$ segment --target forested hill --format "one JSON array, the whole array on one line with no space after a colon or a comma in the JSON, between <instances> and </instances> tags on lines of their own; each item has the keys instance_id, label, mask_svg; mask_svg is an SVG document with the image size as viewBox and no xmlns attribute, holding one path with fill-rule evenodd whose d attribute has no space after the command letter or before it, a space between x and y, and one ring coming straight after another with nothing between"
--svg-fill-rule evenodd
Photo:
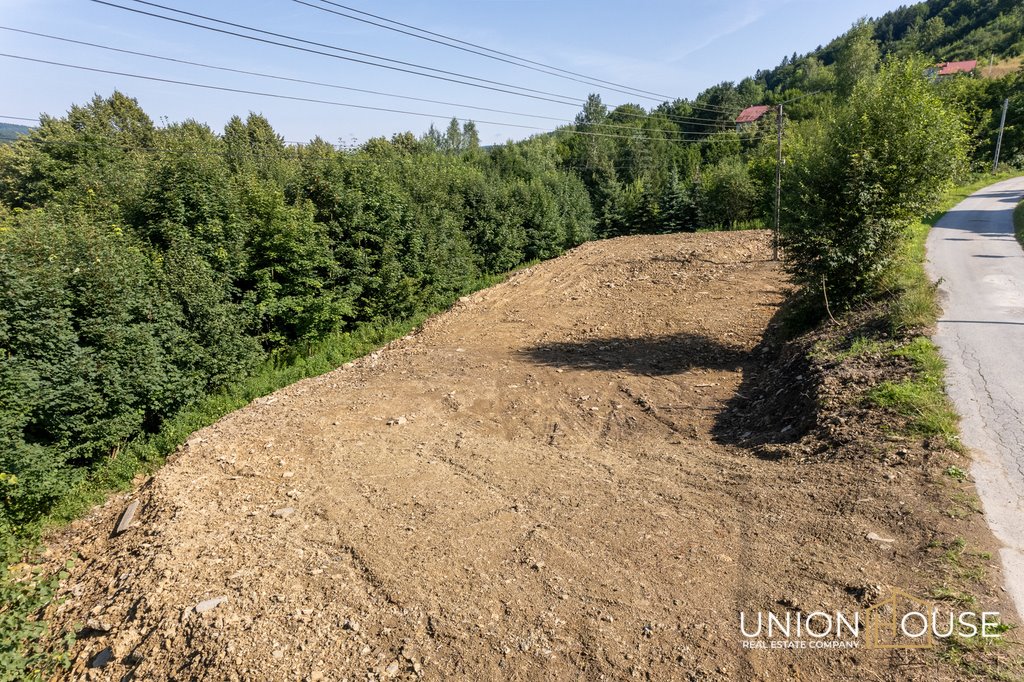
<instances>
[{"instance_id":1,"label":"forested hill","mask_svg":"<svg viewBox=\"0 0 1024 682\"><path fill-rule=\"evenodd\" d=\"M1024 55L1024 4L1017 0L928 0L899 8L867 23L881 55L906 57L920 52L936 62L975 59L981 63ZM772 90L799 87L801 83L801 71L834 64L844 43L850 37L847 33L803 56L794 53L775 68L756 72L753 80Z\"/></svg>"},{"instance_id":2,"label":"forested hill","mask_svg":"<svg viewBox=\"0 0 1024 682\"><path fill-rule=\"evenodd\" d=\"M1018 56L1024 51L1024 5L1018 0L932 0L904 7L886 14L874 22L875 38L879 41L883 54L919 51L944 61Z\"/></svg>"},{"instance_id":3,"label":"forested hill","mask_svg":"<svg viewBox=\"0 0 1024 682\"><path fill-rule=\"evenodd\" d=\"M20 135L31 132L31 128L22 125L12 124L0 122L0 143L11 141L15 139Z\"/></svg>"}]
</instances>

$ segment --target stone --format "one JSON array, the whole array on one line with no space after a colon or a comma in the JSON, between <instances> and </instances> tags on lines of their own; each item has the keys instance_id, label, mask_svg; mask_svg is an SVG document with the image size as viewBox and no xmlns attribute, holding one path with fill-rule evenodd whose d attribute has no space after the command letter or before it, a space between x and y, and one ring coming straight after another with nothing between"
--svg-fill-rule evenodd
<instances>
[{"instance_id":1,"label":"stone","mask_svg":"<svg viewBox=\"0 0 1024 682\"><path fill-rule=\"evenodd\" d=\"M222 596L213 598L203 601L196 605L194 609L197 614L201 614L210 611L229 599L225 596Z\"/></svg>"},{"instance_id":2,"label":"stone","mask_svg":"<svg viewBox=\"0 0 1024 682\"><path fill-rule=\"evenodd\" d=\"M112 629L110 624L97 618L90 618L86 623L86 627L91 630L98 632L107 633Z\"/></svg>"},{"instance_id":3,"label":"stone","mask_svg":"<svg viewBox=\"0 0 1024 682\"><path fill-rule=\"evenodd\" d=\"M139 500L133 500L125 509L122 513L116 526L114 532L115 535L119 535L127 531L130 527L134 519L139 506Z\"/></svg>"},{"instance_id":4,"label":"stone","mask_svg":"<svg viewBox=\"0 0 1024 682\"><path fill-rule=\"evenodd\" d=\"M396 660L390 663L386 668L384 672L389 678L393 678L397 676L400 669L400 663Z\"/></svg>"},{"instance_id":5,"label":"stone","mask_svg":"<svg viewBox=\"0 0 1024 682\"><path fill-rule=\"evenodd\" d=\"M895 540L891 538L885 538L873 532L869 532L866 537L869 540L880 543L886 544L895 542Z\"/></svg>"},{"instance_id":6,"label":"stone","mask_svg":"<svg viewBox=\"0 0 1024 682\"><path fill-rule=\"evenodd\" d=\"M287 518L293 515L295 511L294 508L288 507L275 510L271 515L276 518Z\"/></svg>"},{"instance_id":7,"label":"stone","mask_svg":"<svg viewBox=\"0 0 1024 682\"><path fill-rule=\"evenodd\" d=\"M89 667L92 668L102 669L109 663L113 656L113 653L111 647L106 647L95 655L89 662Z\"/></svg>"}]
</instances>

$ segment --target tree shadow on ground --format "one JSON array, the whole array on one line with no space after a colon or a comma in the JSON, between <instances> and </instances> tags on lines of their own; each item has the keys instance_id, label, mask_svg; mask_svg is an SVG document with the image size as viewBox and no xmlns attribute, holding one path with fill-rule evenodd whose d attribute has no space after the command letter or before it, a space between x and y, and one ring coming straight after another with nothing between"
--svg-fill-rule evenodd
<instances>
[{"instance_id":1,"label":"tree shadow on ground","mask_svg":"<svg viewBox=\"0 0 1024 682\"><path fill-rule=\"evenodd\" d=\"M757 346L751 351L698 334L683 333L644 338L607 337L543 344L520 351L532 362L553 367L595 371L626 371L637 375L667 377L695 368L742 372L742 381L738 390L715 416L711 437L718 443L743 447L760 457L775 459L779 456L763 446L799 441L817 422L816 387L806 344L785 342L816 326L821 317L804 319L808 302L799 296L792 296L776 312Z\"/></svg>"},{"instance_id":2,"label":"tree shadow on ground","mask_svg":"<svg viewBox=\"0 0 1024 682\"><path fill-rule=\"evenodd\" d=\"M729 345L699 334L682 333L643 338L612 337L543 344L522 351L532 362L555 367L600 371L619 370L641 375L667 376L696 368L723 370L735 370L741 367L749 354L744 349Z\"/></svg>"},{"instance_id":3,"label":"tree shadow on ground","mask_svg":"<svg viewBox=\"0 0 1024 682\"><path fill-rule=\"evenodd\" d=\"M739 388L715 417L712 433L715 442L752 449L760 458L777 459L778 455L763 446L797 442L816 424L817 416L815 377L804 344L786 342L815 327L821 319L808 295L799 293L790 296L775 313L759 343L749 354L743 368L743 377Z\"/></svg>"}]
</instances>

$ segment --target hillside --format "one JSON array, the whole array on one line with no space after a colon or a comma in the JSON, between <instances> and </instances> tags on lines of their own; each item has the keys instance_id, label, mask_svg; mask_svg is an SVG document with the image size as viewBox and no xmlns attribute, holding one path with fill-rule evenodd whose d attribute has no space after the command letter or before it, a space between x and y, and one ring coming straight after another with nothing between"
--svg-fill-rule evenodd
<instances>
[{"instance_id":1,"label":"hillside","mask_svg":"<svg viewBox=\"0 0 1024 682\"><path fill-rule=\"evenodd\" d=\"M590 243L464 300L414 334L353 364L263 398L196 434L171 462L128 497L118 497L54 538L48 554L54 565L80 553L51 616L58 629L88 623L75 645L73 675L100 679L483 679L625 679L646 673L653 679L753 680L836 679L840 672L864 679L959 680L961 671L930 651L761 652L743 647L734 614L742 610L863 608L890 584L921 594L959 583L946 575L945 551L965 539L956 556L964 570L978 565L973 552L991 542L980 516L950 517L942 513L959 486L936 485L945 455L906 441L873 440L887 455L863 459L864 438L879 439L868 418L835 412L821 393L822 414L807 410L818 390L810 367L776 358L772 330L790 286L778 263L770 261L766 232L624 238ZM985 607L1011 612L997 588L1000 572L986 565L982 579L970 586ZM133 527L112 539L118 515L131 498L142 502ZM876 378L845 368L843 381L869 385ZM762 414L766 395L775 413Z\"/></svg>"},{"instance_id":2,"label":"hillside","mask_svg":"<svg viewBox=\"0 0 1024 682\"><path fill-rule=\"evenodd\" d=\"M28 134L32 129L26 126L0 122L0 142L6 142L15 140L18 136Z\"/></svg>"},{"instance_id":3,"label":"hillside","mask_svg":"<svg viewBox=\"0 0 1024 682\"><path fill-rule=\"evenodd\" d=\"M907 56L920 52L935 61L976 60L982 65L994 60L1017 57L1024 54L1024 5L1014 0L929 0L906 6L867 21L882 56ZM807 54L787 57L775 68L756 72L754 80L770 90L782 91L805 86L809 66L816 62L825 67L835 64L844 42L853 32L843 35Z\"/></svg>"},{"instance_id":4,"label":"hillside","mask_svg":"<svg viewBox=\"0 0 1024 682\"><path fill-rule=\"evenodd\" d=\"M900 8L875 20L875 37L880 43L883 54L921 51L940 61L1009 57L1024 54L1024 7L1016 0L931 0Z\"/></svg>"}]
</instances>

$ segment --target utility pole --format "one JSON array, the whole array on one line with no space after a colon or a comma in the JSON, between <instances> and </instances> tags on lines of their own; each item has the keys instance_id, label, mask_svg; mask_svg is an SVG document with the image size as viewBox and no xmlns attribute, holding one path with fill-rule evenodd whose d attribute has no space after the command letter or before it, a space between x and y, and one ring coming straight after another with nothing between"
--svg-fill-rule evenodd
<instances>
[{"instance_id":1,"label":"utility pole","mask_svg":"<svg viewBox=\"0 0 1024 682\"><path fill-rule=\"evenodd\" d=\"M997 173L999 162L999 158L1001 150L1001 146L1009 102L1008 96L1004 101L1002 111L1000 125L995 150L993 168L993 173Z\"/></svg>"},{"instance_id":2,"label":"utility pole","mask_svg":"<svg viewBox=\"0 0 1024 682\"><path fill-rule=\"evenodd\" d=\"M781 190L782 156L783 126L783 106L781 103L777 105L777 157L774 217L773 252L773 260L779 260L779 240L780 218Z\"/></svg>"}]
</instances>

